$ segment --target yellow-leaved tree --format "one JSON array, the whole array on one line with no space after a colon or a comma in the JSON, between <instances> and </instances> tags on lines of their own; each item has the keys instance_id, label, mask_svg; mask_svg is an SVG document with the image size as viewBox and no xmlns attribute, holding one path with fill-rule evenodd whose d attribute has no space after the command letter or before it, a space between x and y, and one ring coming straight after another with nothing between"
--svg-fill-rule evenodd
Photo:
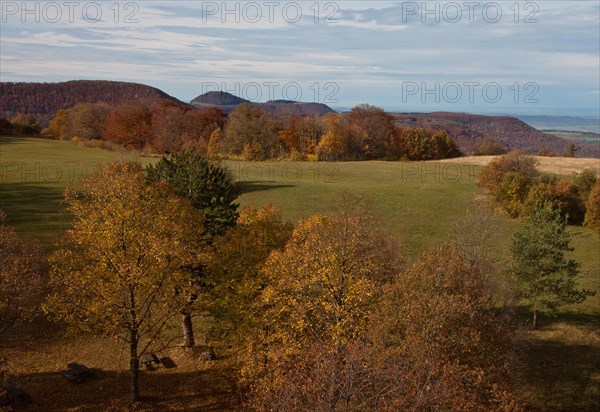
<instances>
[{"instance_id":1,"label":"yellow-leaved tree","mask_svg":"<svg viewBox=\"0 0 600 412\"><path fill-rule=\"evenodd\" d=\"M213 252L209 255L207 267L207 282L210 286L208 299L210 311L214 318L216 326L214 331L218 338L224 341L236 351L242 346L248 335L256 327L259 317L255 307L263 289L267 286L267 280L261 270L271 251L283 249L291 234L294 226L289 222L283 221L281 211L271 204L266 204L259 208L248 206L241 211L236 225L213 243Z\"/></svg>"},{"instance_id":2,"label":"yellow-leaved tree","mask_svg":"<svg viewBox=\"0 0 600 412\"><path fill-rule=\"evenodd\" d=\"M74 328L116 338L128 347L130 355L131 395L133 400L139 400L139 357L160 337L161 333L179 311L173 291L185 288L190 284L187 274L179 269L197 258L199 236L202 218L189 202L173 194L171 188L164 183L149 184L139 164L115 163L104 166L93 176L82 182L80 191L69 189L64 193L67 209L74 217L73 225L50 258L50 285L52 289L44 308L55 318L64 320Z\"/></svg>"},{"instance_id":3,"label":"yellow-leaved tree","mask_svg":"<svg viewBox=\"0 0 600 412\"><path fill-rule=\"evenodd\" d=\"M383 285L398 271L401 264L399 248L388 238L378 233L364 200L346 192L342 194L333 215L316 214L300 222L283 250L272 252L262 271L268 282L256 309L260 315L257 329L250 335L242 367L242 382L248 385L250 407L260 410L333 410L344 405L348 406L364 379L359 365L360 359L353 355L361 344L369 322L369 315L375 305Z\"/></svg>"}]
</instances>

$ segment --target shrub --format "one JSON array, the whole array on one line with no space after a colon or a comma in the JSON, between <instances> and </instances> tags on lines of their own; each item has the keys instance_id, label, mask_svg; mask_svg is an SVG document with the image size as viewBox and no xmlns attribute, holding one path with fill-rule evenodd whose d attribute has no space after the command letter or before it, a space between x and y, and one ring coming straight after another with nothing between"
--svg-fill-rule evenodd
<instances>
[{"instance_id":1,"label":"shrub","mask_svg":"<svg viewBox=\"0 0 600 412\"><path fill-rule=\"evenodd\" d=\"M585 225L599 232L600 232L600 180L597 180L588 198L586 205L587 209L584 222Z\"/></svg>"},{"instance_id":2,"label":"shrub","mask_svg":"<svg viewBox=\"0 0 600 412\"><path fill-rule=\"evenodd\" d=\"M563 217L567 216L570 224L578 224L582 223L585 211L585 208L580 196L578 187L571 183L565 180L559 180L552 183L540 183L533 186L530 190L523 206L523 214L530 215L540 204L549 203L552 208L560 210Z\"/></svg>"},{"instance_id":3,"label":"shrub","mask_svg":"<svg viewBox=\"0 0 600 412\"><path fill-rule=\"evenodd\" d=\"M523 203L527 196L529 191L530 185L526 177L519 173L515 172L509 172L504 177L496 193L495 198L503 211L512 217L518 217L522 212Z\"/></svg>"}]
</instances>

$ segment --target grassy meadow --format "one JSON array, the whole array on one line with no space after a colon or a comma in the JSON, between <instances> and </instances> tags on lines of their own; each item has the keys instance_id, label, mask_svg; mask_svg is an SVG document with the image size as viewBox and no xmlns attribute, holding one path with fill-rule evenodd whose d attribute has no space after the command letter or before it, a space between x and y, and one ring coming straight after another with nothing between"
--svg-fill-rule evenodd
<instances>
[{"instance_id":1,"label":"grassy meadow","mask_svg":"<svg viewBox=\"0 0 600 412\"><path fill-rule=\"evenodd\" d=\"M567 139L578 140L587 143L596 143L600 142L600 134L592 132L574 131L552 130L546 130L543 132L562 138Z\"/></svg>"},{"instance_id":2,"label":"grassy meadow","mask_svg":"<svg viewBox=\"0 0 600 412\"><path fill-rule=\"evenodd\" d=\"M447 239L453 224L472 206L489 206L475 185L481 165L455 159L451 162L386 162L382 161L329 163L325 162L257 162L223 161L241 186L240 204L259 206L267 202L273 203L281 209L285 217L293 221L316 212L326 212L339 189L347 189L372 199L374 211L380 216L382 227L395 236L404 247L410 260ZM76 186L81 177L90 174L98 164L119 160L136 160L146 164L157 159L78 146L72 143L33 138L0 138L0 208L6 212L9 221L22 236L40 239L48 248L69 224L69 216L62 211L61 198L65 186ZM600 293L581 304L562 308L557 318L543 317L540 330L528 332L527 366L519 393L531 404L531 410L595 410L600 404ZM572 227L574 258L581 262L581 286L600 291L600 236L586 228ZM39 360L35 366L41 374L56 371L63 363L42 360L46 351L54 352L62 362L61 346L64 342L61 337L38 339L39 333L33 333L34 341L23 348L10 348L9 354L18 371L27 376L30 355ZM511 236L521 228L522 222L499 217L497 253L508 262ZM102 340L78 338L82 345L80 349L70 347L69 357L75 358L101 344ZM217 361L210 374L227 373L227 361ZM37 373L34 381L42 393L48 390ZM228 410L217 401L214 407L206 410ZM123 362L108 362L116 372ZM102 359L97 360L97 368L107 368ZM123 403L127 397L127 389L123 384ZM115 372L115 379L126 379ZM232 395L223 390L224 398Z\"/></svg>"}]
</instances>

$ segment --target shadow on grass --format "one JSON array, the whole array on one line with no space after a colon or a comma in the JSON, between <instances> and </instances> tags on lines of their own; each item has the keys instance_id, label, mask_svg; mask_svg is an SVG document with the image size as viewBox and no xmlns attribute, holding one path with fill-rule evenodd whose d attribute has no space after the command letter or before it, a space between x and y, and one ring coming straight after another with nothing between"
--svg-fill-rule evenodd
<instances>
[{"instance_id":1,"label":"shadow on grass","mask_svg":"<svg viewBox=\"0 0 600 412\"><path fill-rule=\"evenodd\" d=\"M596 314L592 314L572 312L559 312L561 313L553 314L539 313L537 321L537 329L547 327L558 323L565 322L577 326L596 327L600 328L600 313ZM515 308L515 312L519 319L523 321L526 325L531 325L533 313L525 306L519 306Z\"/></svg>"},{"instance_id":2,"label":"shadow on grass","mask_svg":"<svg viewBox=\"0 0 600 412\"><path fill-rule=\"evenodd\" d=\"M532 399L528 401L535 410L556 411L600 411L600 381L597 376L600 365L600 349L595 345L573 345L542 339L533 339L528 341L527 349L523 355L526 369L525 378L528 385L532 387Z\"/></svg>"},{"instance_id":3,"label":"shadow on grass","mask_svg":"<svg viewBox=\"0 0 600 412\"><path fill-rule=\"evenodd\" d=\"M52 140L56 140L51 136L43 135L30 135L14 136L0 135L0 144L4 145L5 144L12 144L19 143L21 144L29 142L25 139L29 139Z\"/></svg>"},{"instance_id":4,"label":"shadow on grass","mask_svg":"<svg viewBox=\"0 0 600 412\"><path fill-rule=\"evenodd\" d=\"M63 212L62 199L63 189L49 186L39 183L2 183L0 187L0 207L6 214L8 223L14 226L17 231L28 236L39 237L52 237L56 235L70 223L70 217Z\"/></svg>"},{"instance_id":5,"label":"shadow on grass","mask_svg":"<svg viewBox=\"0 0 600 412\"><path fill-rule=\"evenodd\" d=\"M228 411L237 409L235 402L235 390L232 384L231 373L216 368L207 370L189 371L159 370L151 372L140 370L140 401L132 405L129 392L130 376L128 371L108 371L93 369L98 377L78 384L71 382L57 371L22 374L13 382L19 387L27 391L32 397L31 403L17 407L19 411L45 411L49 412L70 410L85 411L127 410L146 411L186 410L217 411Z\"/></svg>"},{"instance_id":6,"label":"shadow on grass","mask_svg":"<svg viewBox=\"0 0 600 412\"><path fill-rule=\"evenodd\" d=\"M236 184L240 191L240 194L270 190L295 187L297 185L289 184L269 184L268 182L260 181L250 181L246 182L239 182Z\"/></svg>"}]
</instances>

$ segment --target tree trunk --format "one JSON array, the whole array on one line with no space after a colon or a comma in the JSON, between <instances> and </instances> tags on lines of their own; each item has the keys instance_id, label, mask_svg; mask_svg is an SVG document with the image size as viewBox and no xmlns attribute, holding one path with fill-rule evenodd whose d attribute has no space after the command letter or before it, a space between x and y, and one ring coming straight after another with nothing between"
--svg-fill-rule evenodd
<instances>
[{"instance_id":1,"label":"tree trunk","mask_svg":"<svg viewBox=\"0 0 600 412\"><path fill-rule=\"evenodd\" d=\"M137 337L131 340L130 347L130 359L131 389L131 393L132 401L137 402L139 399L139 360L137 351L138 341L137 343Z\"/></svg>"},{"instance_id":2,"label":"tree trunk","mask_svg":"<svg viewBox=\"0 0 600 412\"><path fill-rule=\"evenodd\" d=\"M184 311L181 313L182 319L182 323L184 343L183 346L187 348L191 348L195 346L194 332L193 330L192 317L190 313Z\"/></svg>"},{"instance_id":3,"label":"tree trunk","mask_svg":"<svg viewBox=\"0 0 600 412\"><path fill-rule=\"evenodd\" d=\"M533 317L532 328L535 329L537 324L537 310L534 310L533 313Z\"/></svg>"}]
</instances>

